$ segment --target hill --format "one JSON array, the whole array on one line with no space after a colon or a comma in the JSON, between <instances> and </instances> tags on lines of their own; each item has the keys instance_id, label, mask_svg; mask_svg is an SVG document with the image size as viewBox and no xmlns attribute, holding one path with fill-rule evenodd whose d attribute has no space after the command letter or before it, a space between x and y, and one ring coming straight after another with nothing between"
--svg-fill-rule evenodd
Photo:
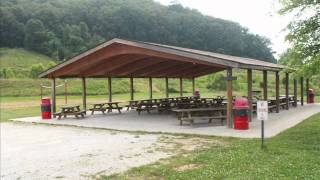
<instances>
[{"instance_id":1,"label":"hill","mask_svg":"<svg viewBox=\"0 0 320 180\"><path fill-rule=\"evenodd\" d=\"M1 21L0 22L0 45L3 47L21 47L45 54L56 59L63 60L81 52L102 42L114 38L121 38L165 44L221 53L238 56L256 58L272 62L276 62L271 50L269 40L258 35L250 33L248 29L235 22L225 20L204 15L193 9L186 8L177 3L165 6L152 0L70 0L2 0L0 10Z\"/></svg>"},{"instance_id":2,"label":"hill","mask_svg":"<svg viewBox=\"0 0 320 180\"><path fill-rule=\"evenodd\" d=\"M19 77L27 77L30 75L30 71L32 66L37 64L41 64L46 68L56 62L51 58L47 56L34 52L30 51L20 48L0 48L0 59L1 71L3 71L3 69L8 69L12 70L15 75Z\"/></svg>"}]
</instances>

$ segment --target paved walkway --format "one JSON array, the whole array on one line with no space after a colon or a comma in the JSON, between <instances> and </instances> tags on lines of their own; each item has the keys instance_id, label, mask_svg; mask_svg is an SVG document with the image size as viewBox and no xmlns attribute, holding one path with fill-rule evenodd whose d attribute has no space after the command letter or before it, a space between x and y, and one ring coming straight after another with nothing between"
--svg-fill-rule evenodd
<instances>
[{"instance_id":1,"label":"paved walkway","mask_svg":"<svg viewBox=\"0 0 320 180\"><path fill-rule=\"evenodd\" d=\"M220 126L218 122L215 124L197 124L192 127L187 125L181 126L174 115L151 113L152 114L143 113L139 116L134 110L129 112L125 112L121 114L113 113L105 115L100 114L94 115L88 115L83 119L76 119L72 117L59 120L43 120L39 117L31 117L14 119L14 121L54 124L65 125L69 125L83 127L88 127L112 129L116 130L133 131L155 132L170 133L192 134L222 136L248 138L256 138L260 137L261 123L254 118L250 125L250 130L236 130L228 128L225 126ZM296 108L290 108L290 110L283 110L279 113L273 113L269 114L269 119L265 124L265 137L272 137L287 129L294 126L309 117L320 112L320 104L316 104L310 105L300 106Z\"/></svg>"}]
</instances>

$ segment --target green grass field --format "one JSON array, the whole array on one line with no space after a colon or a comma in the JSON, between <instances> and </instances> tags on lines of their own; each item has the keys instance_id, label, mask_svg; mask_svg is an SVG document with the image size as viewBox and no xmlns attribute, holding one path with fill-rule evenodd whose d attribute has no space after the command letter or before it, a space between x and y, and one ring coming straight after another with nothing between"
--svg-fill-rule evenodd
<instances>
[{"instance_id":1,"label":"green grass field","mask_svg":"<svg viewBox=\"0 0 320 180\"><path fill-rule=\"evenodd\" d=\"M188 179L320 179L320 130L320 114L316 114L303 122L273 138L266 140L266 149L260 149L260 140L257 139L245 140L222 138L232 145L213 147L206 150L196 151L189 154L179 155L162 162L160 161L156 163L132 169L127 172L107 177L103 177L100 179L179 179L183 180ZM182 170L178 167L193 167ZM212 138L217 139L221 140L221 138Z\"/></svg>"},{"instance_id":2,"label":"green grass field","mask_svg":"<svg viewBox=\"0 0 320 180\"><path fill-rule=\"evenodd\" d=\"M16 77L23 78L27 77L30 73L30 70L32 65L41 63L42 64L46 67L50 62L54 62L54 60L44 55L30 51L20 48L0 48L0 59L1 69L4 68L10 68L14 73Z\"/></svg>"}]
</instances>

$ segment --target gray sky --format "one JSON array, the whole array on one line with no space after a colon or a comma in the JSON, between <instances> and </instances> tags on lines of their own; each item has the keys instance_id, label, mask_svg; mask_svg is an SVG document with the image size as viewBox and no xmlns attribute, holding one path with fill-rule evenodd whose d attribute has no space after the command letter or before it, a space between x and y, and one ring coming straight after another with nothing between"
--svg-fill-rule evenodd
<instances>
[{"instance_id":1,"label":"gray sky","mask_svg":"<svg viewBox=\"0 0 320 180\"><path fill-rule=\"evenodd\" d=\"M284 38L286 33L284 30L286 26L290 21L291 17L287 16L281 16L277 14L277 11L280 7L278 0L178 0L184 7L188 7L192 9L196 9L205 15L209 15L215 17L233 21L240 23L243 26L248 28L250 32L264 36L270 39L272 43L272 49L276 52L275 55L277 57L282 53L289 47L289 43L285 42ZM173 0L155 0L161 4L168 5Z\"/></svg>"}]
</instances>

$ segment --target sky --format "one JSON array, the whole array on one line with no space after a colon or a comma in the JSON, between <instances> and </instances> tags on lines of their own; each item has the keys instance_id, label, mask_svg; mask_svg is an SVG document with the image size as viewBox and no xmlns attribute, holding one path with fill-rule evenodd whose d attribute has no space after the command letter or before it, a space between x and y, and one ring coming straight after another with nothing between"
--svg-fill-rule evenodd
<instances>
[{"instance_id":1,"label":"sky","mask_svg":"<svg viewBox=\"0 0 320 180\"><path fill-rule=\"evenodd\" d=\"M197 10L203 14L211 16L218 18L229 20L236 22L249 29L250 32L264 36L270 39L272 43L271 47L275 53L275 57L278 58L280 54L284 52L289 47L290 47L289 43L285 41L285 35L286 33L285 29L286 25L290 22L291 17L287 16L281 16L277 14L277 10L281 7L277 0L178 0L182 6ZM155 0L165 5L169 5L173 0Z\"/></svg>"}]
</instances>

